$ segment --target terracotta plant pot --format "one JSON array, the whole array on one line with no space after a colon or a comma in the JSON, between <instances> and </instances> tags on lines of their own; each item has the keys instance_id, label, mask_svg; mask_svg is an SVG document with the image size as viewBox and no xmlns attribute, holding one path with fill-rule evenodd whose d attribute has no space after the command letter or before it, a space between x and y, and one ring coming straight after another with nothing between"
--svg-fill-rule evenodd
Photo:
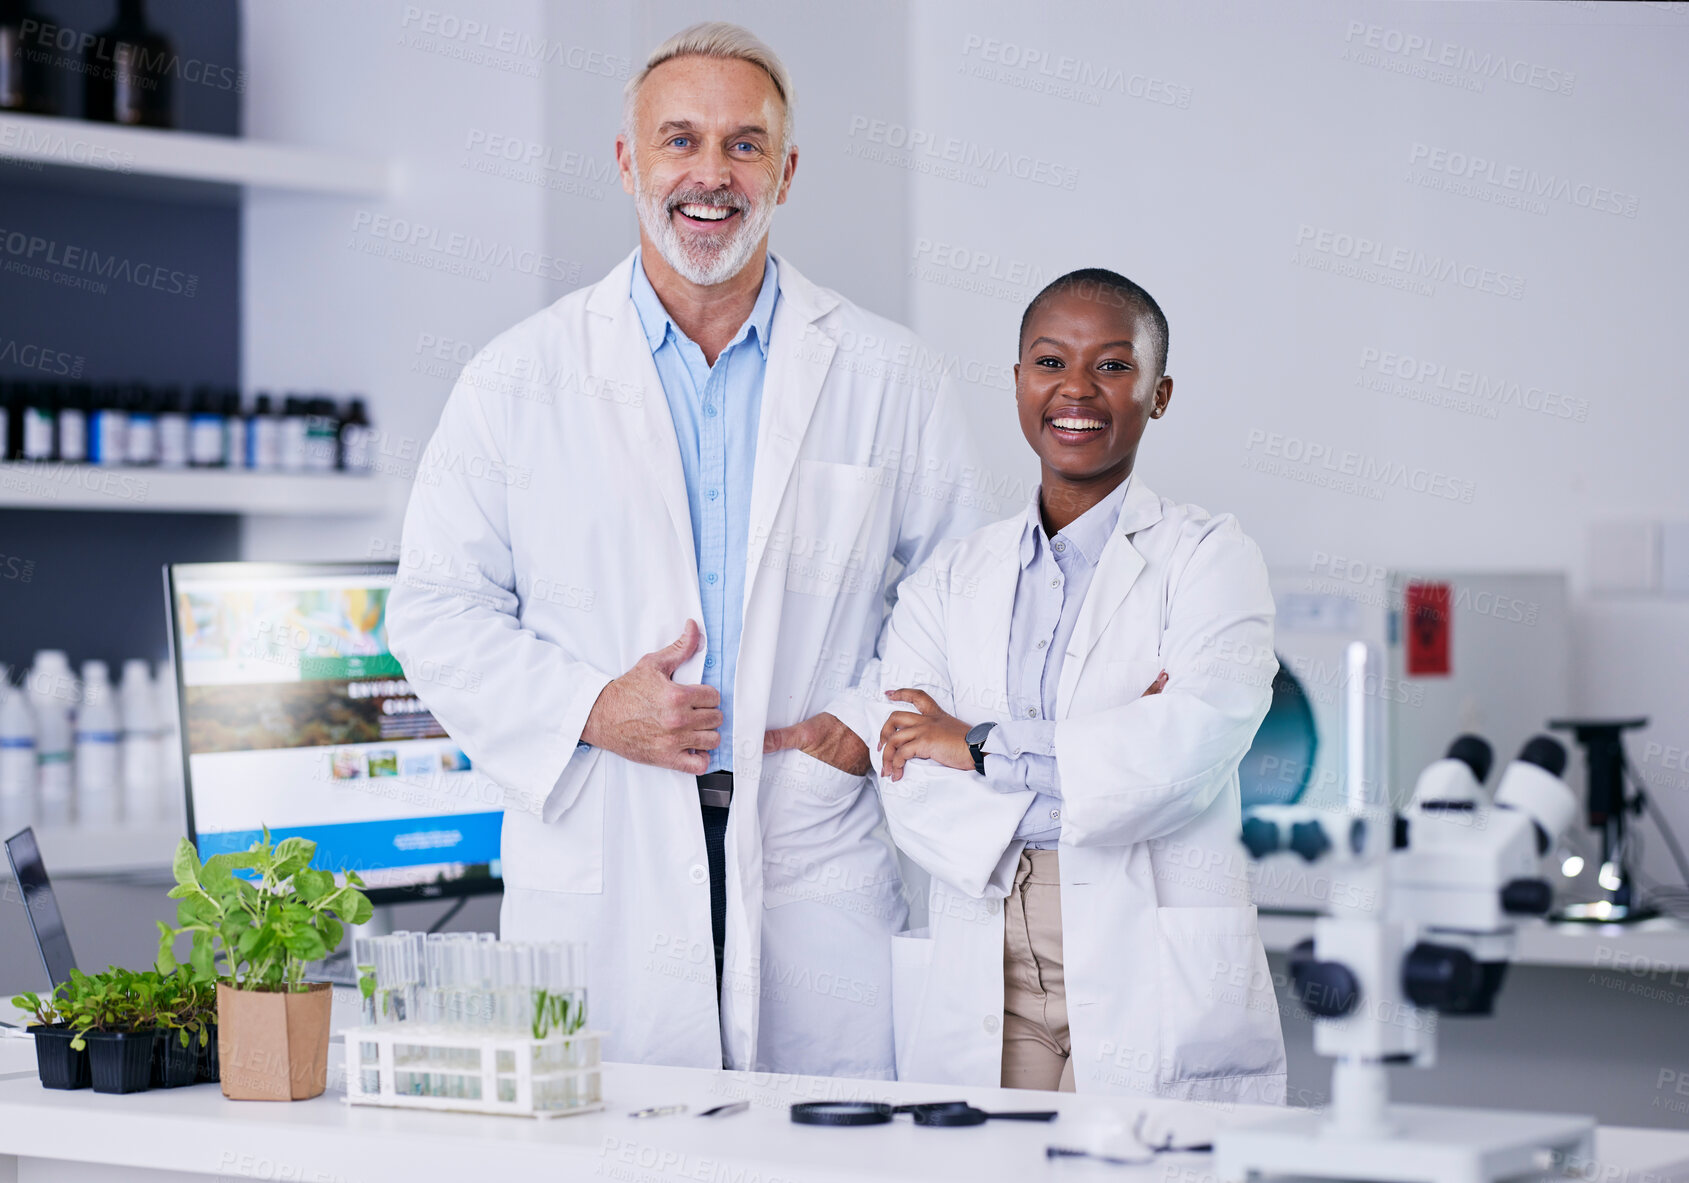
<instances>
[{"instance_id":1,"label":"terracotta plant pot","mask_svg":"<svg viewBox=\"0 0 1689 1183\"><path fill-rule=\"evenodd\" d=\"M222 1091L226 1098L244 1100L306 1100L324 1093L326 1085L332 989L327 983L311 984L304 993L289 993L235 989L220 983L218 987L218 1054Z\"/></svg>"}]
</instances>

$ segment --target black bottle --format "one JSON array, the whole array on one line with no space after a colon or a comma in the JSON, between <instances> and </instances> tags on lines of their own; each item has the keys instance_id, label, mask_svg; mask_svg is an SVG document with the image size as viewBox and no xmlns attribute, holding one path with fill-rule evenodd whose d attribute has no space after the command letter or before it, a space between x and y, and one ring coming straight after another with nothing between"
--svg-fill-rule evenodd
<instances>
[{"instance_id":1,"label":"black bottle","mask_svg":"<svg viewBox=\"0 0 1689 1183\"><path fill-rule=\"evenodd\" d=\"M84 117L88 120L162 128L174 127L172 94L173 46L167 39L147 26L142 0L119 0L117 20L98 33L84 55Z\"/></svg>"},{"instance_id":2,"label":"black bottle","mask_svg":"<svg viewBox=\"0 0 1689 1183\"><path fill-rule=\"evenodd\" d=\"M52 21L32 11L29 0L0 0L0 109L37 114L57 114L56 83L60 71L55 68L60 51L56 48L57 28Z\"/></svg>"},{"instance_id":3,"label":"black bottle","mask_svg":"<svg viewBox=\"0 0 1689 1183\"><path fill-rule=\"evenodd\" d=\"M340 445L340 467L347 472L366 472L371 468L372 454L372 428L366 412L364 400L358 397L350 399L350 406L339 427Z\"/></svg>"}]
</instances>

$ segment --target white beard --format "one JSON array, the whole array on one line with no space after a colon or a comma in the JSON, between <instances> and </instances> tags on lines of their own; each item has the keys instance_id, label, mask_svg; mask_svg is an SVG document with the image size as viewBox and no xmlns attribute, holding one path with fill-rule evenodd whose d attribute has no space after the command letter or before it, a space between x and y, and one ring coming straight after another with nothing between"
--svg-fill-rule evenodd
<instances>
[{"instance_id":1,"label":"white beard","mask_svg":"<svg viewBox=\"0 0 1689 1183\"><path fill-rule=\"evenodd\" d=\"M668 265L690 283L707 287L722 283L739 273L768 232L776 205L772 193L744 208L735 201L732 205L743 210L738 228L703 237L684 237L673 224L669 198L645 190L636 162L632 166L637 214L642 227ZM713 202L707 194L688 193L687 202L700 198L698 204L722 204L718 198Z\"/></svg>"}]
</instances>

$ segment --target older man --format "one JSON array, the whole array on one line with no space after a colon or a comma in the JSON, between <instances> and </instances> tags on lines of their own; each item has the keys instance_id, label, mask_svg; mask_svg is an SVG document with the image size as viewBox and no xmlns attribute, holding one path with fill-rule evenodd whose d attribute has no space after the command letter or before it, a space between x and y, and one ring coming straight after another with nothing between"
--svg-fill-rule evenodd
<instances>
[{"instance_id":1,"label":"older man","mask_svg":"<svg viewBox=\"0 0 1689 1183\"><path fill-rule=\"evenodd\" d=\"M892 1074L889 938L906 919L895 858L885 841L865 745L838 717L874 655L896 581L944 538L967 532L998 508L980 501L965 429L939 367L905 330L812 283L766 246L774 208L787 199L796 169L791 82L774 52L742 28L706 23L671 37L630 82L616 156L639 215L640 246L602 281L571 294L497 338L463 372L444 410L408 507L400 579L387 609L391 646L407 667L428 660L481 675L421 682L416 690L477 764L505 789L503 931L508 938L587 941L591 1024L610 1033L605 1054L620 1060L867 1076Z\"/></svg>"}]
</instances>

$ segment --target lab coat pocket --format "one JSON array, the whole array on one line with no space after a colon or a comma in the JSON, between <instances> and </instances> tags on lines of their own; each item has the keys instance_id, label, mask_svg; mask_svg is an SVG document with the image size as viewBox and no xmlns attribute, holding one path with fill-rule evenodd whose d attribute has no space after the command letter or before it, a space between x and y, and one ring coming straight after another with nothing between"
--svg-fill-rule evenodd
<instances>
[{"instance_id":1,"label":"lab coat pocket","mask_svg":"<svg viewBox=\"0 0 1689 1183\"><path fill-rule=\"evenodd\" d=\"M505 811L500 842L504 881L509 888L566 893L601 893L603 886L604 809L606 762L600 755L576 799L556 820L548 824L527 811Z\"/></svg>"},{"instance_id":2,"label":"lab coat pocket","mask_svg":"<svg viewBox=\"0 0 1689 1183\"><path fill-rule=\"evenodd\" d=\"M907 1078L914 1038L918 1033L918 1020L931 967L934 942L929 928L922 927L894 935L891 944L892 1005L895 1054L899 1078Z\"/></svg>"},{"instance_id":3,"label":"lab coat pocket","mask_svg":"<svg viewBox=\"0 0 1689 1183\"><path fill-rule=\"evenodd\" d=\"M1192 1083L1285 1073L1285 1061L1275 997L1253 907L1157 907L1158 978L1161 1039L1160 1084L1173 1092L1185 1092Z\"/></svg>"},{"instance_id":4,"label":"lab coat pocket","mask_svg":"<svg viewBox=\"0 0 1689 1183\"><path fill-rule=\"evenodd\" d=\"M758 808L763 830L764 904L769 909L801 899L825 899L849 892L862 896L856 907L884 913L887 901L898 894L900 879L889 847L874 836L882 821L878 802L866 777L849 774L795 749L765 756L758 792Z\"/></svg>"},{"instance_id":5,"label":"lab coat pocket","mask_svg":"<svg viewBox=\"0 0 1689 1183\"><path fill-rule=\"evenodd\" d=\"M871 512L894 473L878 467L807 459L801 463L791 532L783 538L778 531L772 536L762 564L784 568L786 589L801 594L831 598L868 590L878 593L883 575L883 547L875 547L879 526Z\"/></svg>"}]
</instances>

